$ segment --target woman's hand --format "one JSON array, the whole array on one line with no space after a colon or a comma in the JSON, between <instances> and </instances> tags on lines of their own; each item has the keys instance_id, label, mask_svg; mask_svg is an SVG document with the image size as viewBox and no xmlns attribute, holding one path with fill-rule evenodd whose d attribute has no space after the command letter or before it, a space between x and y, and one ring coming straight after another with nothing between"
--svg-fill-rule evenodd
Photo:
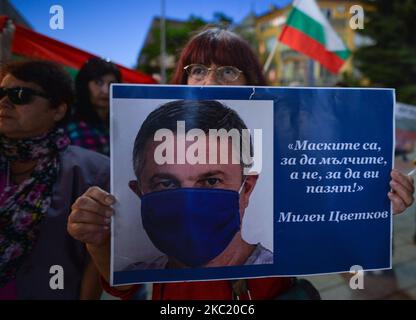
<instances>
[{"instance_id":1,"label":"woman's hand","mask_svg":"<svg viewBox=\"0 0 416 320\"><path fill-rule=\"evenodd\" d=\"M86 244L87 249L91 256L95 265L103 278L108 282L110 277L110 244L109 246L111 217L115 211L111 206L116 200L114 196L96 186L90 188L81 196L74 203L71 208L72 210L68 219L67 229L70 235L76 239ZM123 286L116 288L119 290L130 290L132 286Z\"/></svg>"},{"instance_id":2,"label":"woman's hand","mask_svg":"<svg viewBox=\"0 0 416 320\"><path fill-rule=\"evenodd\" d=\"M388 193L388 196L391 201L393 205L393 214L398 214L403 212L407 207L411 206L414 200L413 196L414 190L414 185L412 177L406 176L394 168L391 172L391 176L392 180L390 181L390 185L392 190Z\"/></svg>"},{"instance_id":3,"label":"woman's hand","mask_svg":"<svg viewBox=\"0 0 416 320\"><path fill-rule=\"evenodd\" d=\"M115 203L115 197L98 187L90 187L86 192L75 201L71 208L72 210L68 219L67 229L70 235L76 239L87 244L89 246L98 247L109 244L110 231L111 217L114 211L111 205Z\"/></svg>"}]
</instances>

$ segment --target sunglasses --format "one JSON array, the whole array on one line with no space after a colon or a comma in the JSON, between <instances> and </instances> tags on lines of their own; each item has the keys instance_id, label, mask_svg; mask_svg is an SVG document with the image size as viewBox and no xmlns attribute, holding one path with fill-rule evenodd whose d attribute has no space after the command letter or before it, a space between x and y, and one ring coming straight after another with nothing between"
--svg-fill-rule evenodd
<instances>
[{"instance_id":1,"label":"sunglasses","mask_svg":"<svg viewBox=\"0 0 416 320\"><path fill-rule=\"evenodd\" d=\"M0 99L3 99L6 95L10 101L14 104L17 105L21 105L28 104L32 102L34 96L39 96L47 99L50 100L50 96L49 98L45 93L29 88L25 87L16 87L10 88L0 87Z\"/></svg>"}]
</instances>

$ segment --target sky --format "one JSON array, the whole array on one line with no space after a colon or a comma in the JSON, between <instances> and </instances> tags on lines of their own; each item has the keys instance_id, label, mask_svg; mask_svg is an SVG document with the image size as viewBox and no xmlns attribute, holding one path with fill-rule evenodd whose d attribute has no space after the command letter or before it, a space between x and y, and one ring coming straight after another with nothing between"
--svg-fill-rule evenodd
<instances>
[{"instance_id":1,"label":"sky","mask_svg":"<svg viewBox=\"0 0 416 320\"><path fill-rule=\"evenodd\" d=\"M116 1L110 0L9 0L18 11L30 24L34 30L47 36L74 46L104 58L110 59L127 67L134 67L153 18L161 13L161 0L120 0ZM186 19L192 14L208 20L212 19L214 12L221 12L233 18L234 22L240 22L252 9L257 14L262 14L268 11L271 5L282 6L291 2L290 0L212 0L208 1L200 0L165 0L165 9L166 17L177 19ZM64 11L64 30L52 30L49 26L49 21L52 16L49 12L52 5L61 5Z\"/></svg>"}]
</instances>

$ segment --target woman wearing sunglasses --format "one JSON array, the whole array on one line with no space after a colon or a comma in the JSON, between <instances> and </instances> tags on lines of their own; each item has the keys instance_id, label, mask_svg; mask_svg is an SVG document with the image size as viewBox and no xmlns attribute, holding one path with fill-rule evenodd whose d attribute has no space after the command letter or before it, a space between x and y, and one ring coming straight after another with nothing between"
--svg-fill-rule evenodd
<instances>
[{"instance_id":1,"label":"woman wearing sunglasses","mask_svg":"<svg viewBox=\"0 0 416 320\"><path fill-rule=\"evenodd\" d=\"M177 84L200 85L246 85L265 86L266 82L258 61L247 42L232 32L217 28L209 28L193 37L182 51L172 83ZM319 299L319 294L310 283L292 278L269 277L265 278L231 281L182 282L157 284L153 284L153 299L177 300L182 299L203 299L212 300L237 298L244 299ZM114 288L108 286L110 260L109 249L109 230L101 227L105 218L109 217L108 212L112 212L111 206L115 201L113 196L97 188L91 188L81 197L75 203L68 222L68 230L72 236L86 243L87 247L104 279L102 283L105 290L115 296L125 299L132 299L141 286L129 286ZM392 175L392 187L393 191L389 196L393 203L394 213L403 212L413 201L413 181L394 171ZM101 222L96 216L102 217Z\"/></svg>"},{"instance_id":2,"label":"woman wearing sunglasses","mask_svg":"<svg viewBox=\"0 0 416 320\"><path fill-rule=\"evenodd\" d=\"M79 71L75 80L76 90L76 102L73 115L67 127L69 137L70 137L72 144L107 155L109 155L109 87L111 83L122 82L121 74L116 65L100 58L94 57L87 61Z\"/></svg>"},{"instance_id":3,"label":"woman wearing sunglasses","mask_svg":"<svg viewBox=\"0 0 416 320\"><path fill-rule=\"evenodd\" d=\"M104 189L108 188L109 163L107 158L94 152L71 146L64 130L73 96L72 80L68 74L55 64L42 61L25 61L11 64L6 67L5 75L0 84L0 299L86 299L99 297L100 290L96 271L83 245L69 236L66 230L66 225L71 203L91 185L100 184Z\"/></svg>"}]
</instances>

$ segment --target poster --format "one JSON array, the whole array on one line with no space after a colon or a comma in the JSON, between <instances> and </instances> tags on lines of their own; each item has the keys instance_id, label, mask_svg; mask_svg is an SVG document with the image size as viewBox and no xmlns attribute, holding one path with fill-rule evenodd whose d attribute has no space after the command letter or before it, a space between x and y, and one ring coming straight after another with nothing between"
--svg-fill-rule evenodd
<instances>
[{"instance_id":1,"label":"poster","mask_svg":"<svg viewBox=\"0 0 416 320\"><path fill-rule=\"evenodd\" d=\"M391 205L387 196L393 160L394 132L394 90L386 89L245 87L208 86L210 87L113 84L111 88L110 120L111 124L111 191L117 199L112 226L111 265L111 285L121 285L135 283L187 281L321 274L348 271L356 264L367 270L391 268L392 222Z\"/></svg>"}]
</instances>

